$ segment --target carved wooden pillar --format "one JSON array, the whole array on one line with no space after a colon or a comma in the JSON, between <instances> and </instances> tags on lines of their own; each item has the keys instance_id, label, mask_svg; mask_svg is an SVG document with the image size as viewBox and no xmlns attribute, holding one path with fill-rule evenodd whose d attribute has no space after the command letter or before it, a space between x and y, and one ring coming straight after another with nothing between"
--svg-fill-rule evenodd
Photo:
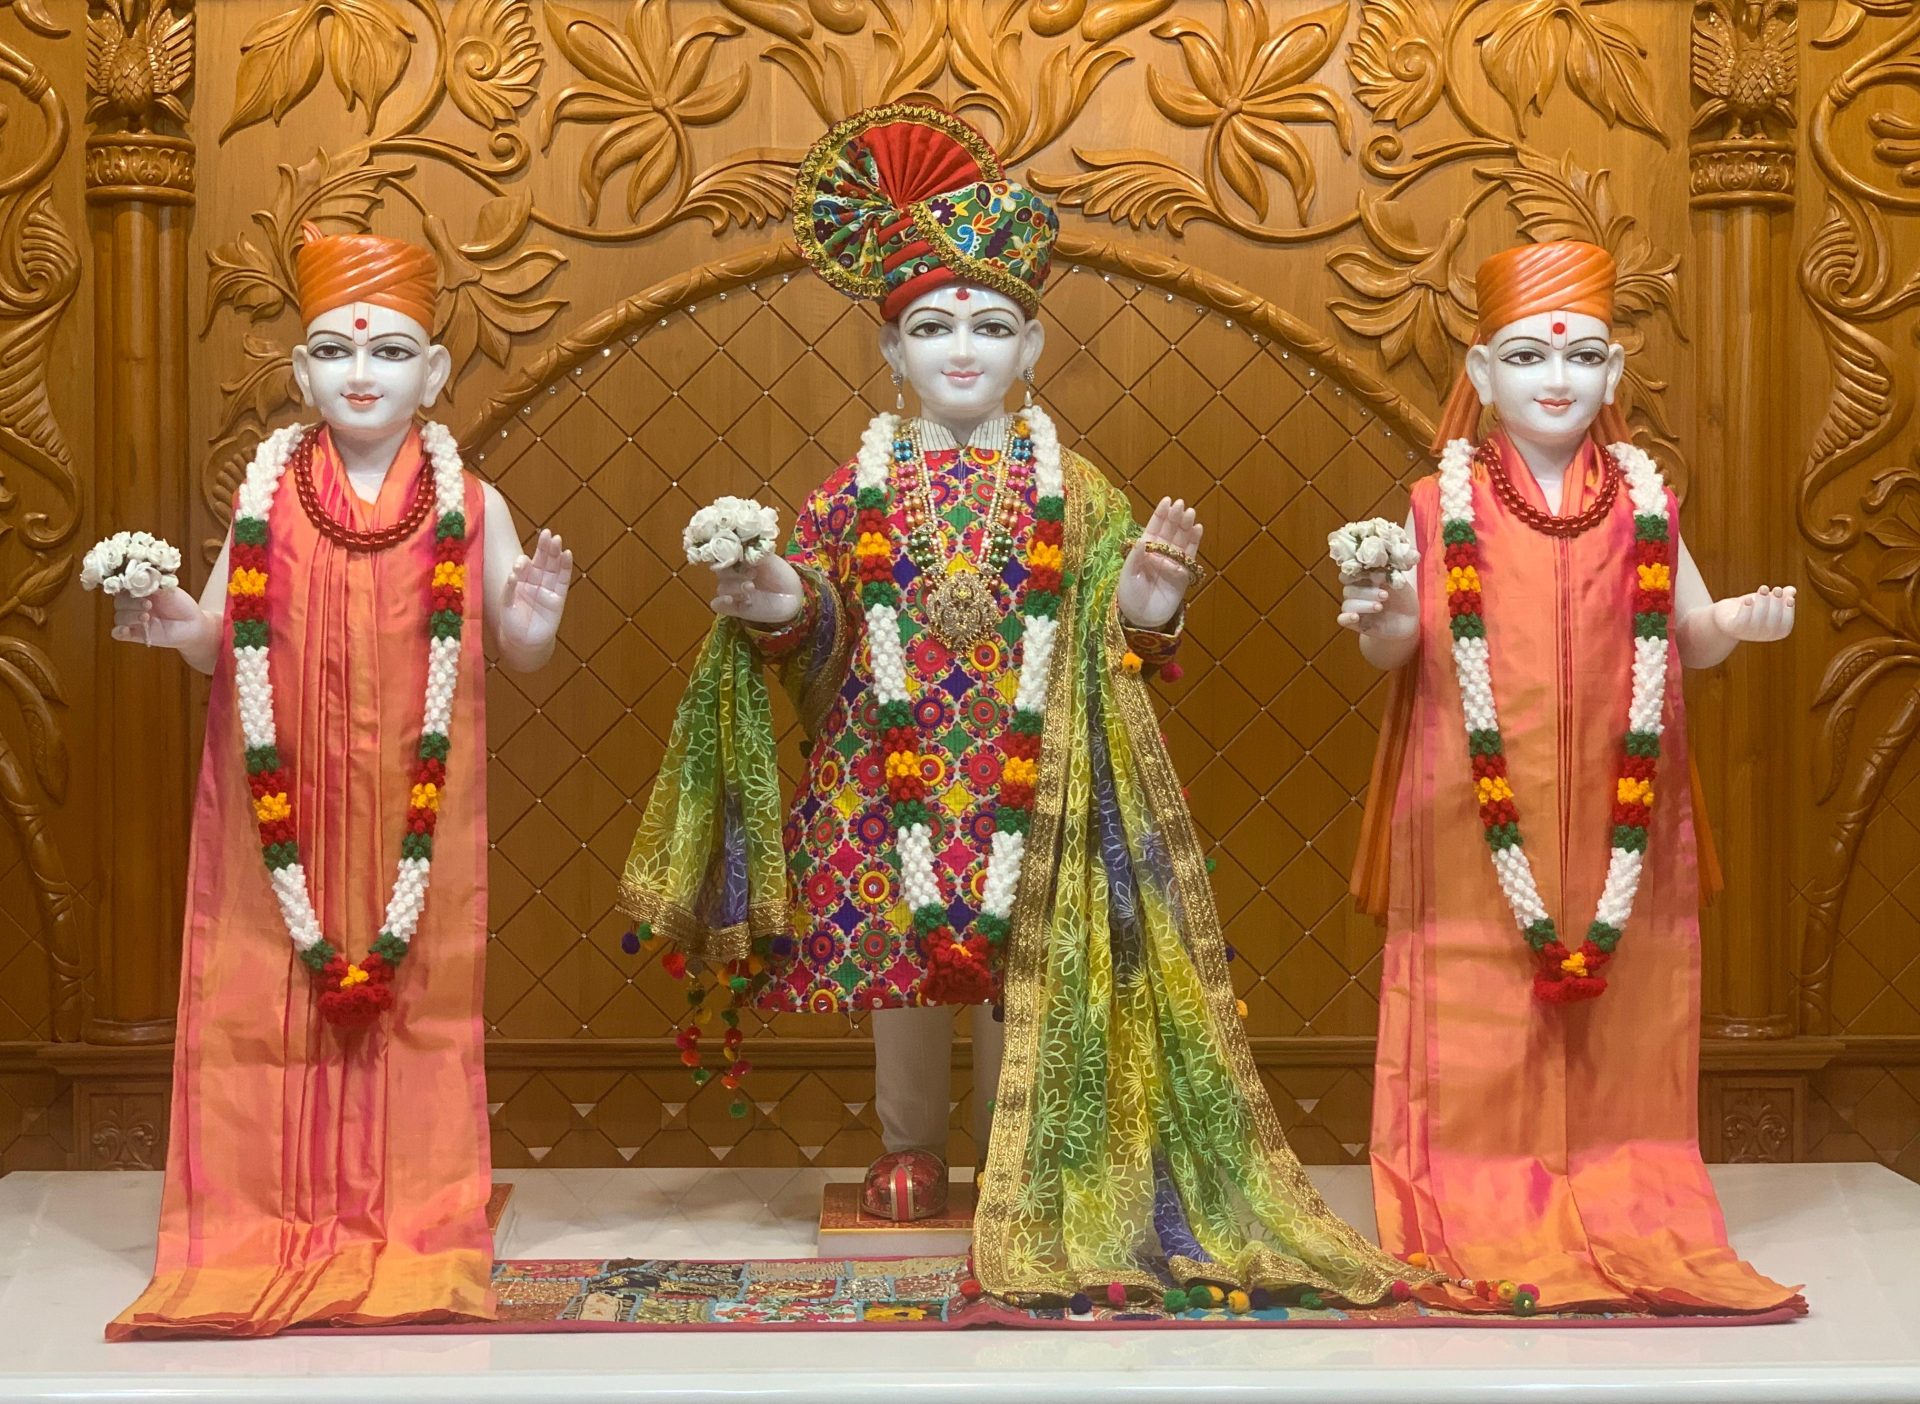
<instances>
[{"instance_id":1,"label":"carved wooden pillar","mask_svg":"<svg viewBox=\"0 0 1920 1404\"><path fill-rule=\"evenodd\" d=\"M1795 146L1781 136L1793 119L1797 6L1790 0L1701 0L1694 8L1692 37L1697 122L1690 152L1693 260L1692 343L1699 410L1690 457L1696 467L1683 516L1685 538L1711 589L1726 595L1793 580L1793 495L1798 465L1793 450L1790 339L1794 269L1791 241ZM1790 1038L1795 1032L1789 923L1791 854L1784 799L1802 785L1792 733L1793 657L1786 646L1744 646L1718 669L1689 678L1690 732L1728 881L1727 890L1703 918L1706 953L1703 999L1707 1035L1728 1038Z\"/></svg>"},{"instance_id":2,"label":"carved wooden pillar","mask_svg":"<svg viewBox=\"0 0 1920 1404\"><path fill-rule=\"evenodd\" d=\"M96 420L94 445L98 521L103 529L147 529L187 548L192 539L192 497L187 420L187 223L193 199L194 151L190 139L149 132L96 133L88 140L86 171L95 285ZM172 1038L194 757L190 674L177 656L112 642L102 629L97 647L97 685L104 699L97 736L99 893L92 1007L85 1038L94 1043L139 1044Z\"/></svg>"}]
</instances>

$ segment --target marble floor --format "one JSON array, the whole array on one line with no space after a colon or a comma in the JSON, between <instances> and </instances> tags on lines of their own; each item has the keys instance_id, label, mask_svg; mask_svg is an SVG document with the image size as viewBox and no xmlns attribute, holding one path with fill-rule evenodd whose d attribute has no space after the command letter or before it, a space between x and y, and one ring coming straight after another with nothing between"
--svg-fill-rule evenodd
<instances>
[{"instance_id":1,"label":"marble floor","mask_svg":"<svg viewBox=\"0 0 1920 1404\"><path fill-rule=\"evenodd\" d=\"M1606 1401L1610 1404L1869 1404L1920 1399L1920 1187L1876 1165L1716 1166L1730 1230L1742 1251L1770 1276L1805 1284L1813 1314L1790 1325L1734 1329L1322 1331L866 1334L646 1334L582 1336L295 1337L249 1342L105 1345L101 1326L142 1288L151 1265L160 1176L148 1173L19 1173L0 1179L0 1401L345 1400L363 1404L497 1401L801 1401L805 1404L943 1404L976 1398L996 1404L1313 1401L1323 1404L1500 1404L1504 1401ZM501 1257L809 1255L822 1184L851 1170L514 1170L515 1196L499 1249ZM1335 1210L1370 1226L1366 1171L1345 1166L1313 1172Z\"/></svg>"}]
</instances>

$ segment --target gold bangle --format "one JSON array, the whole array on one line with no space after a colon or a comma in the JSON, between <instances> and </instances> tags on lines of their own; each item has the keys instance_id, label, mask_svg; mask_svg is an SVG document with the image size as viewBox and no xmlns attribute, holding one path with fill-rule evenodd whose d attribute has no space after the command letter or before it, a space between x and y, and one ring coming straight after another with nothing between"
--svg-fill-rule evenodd
<instances>
[{"instance_id":1,"label":"gold bangle","mask_svg":"<svg viewBox=\"0 0 1920 1404\"><path fill-rule=\"evenodd\" d=\"M1195 555L1180 550L1169 543L1156 540L1142 540L1140 544L1147 552L1162 556L1179 564L1189 575L1191 582L1190 588L1197 588L1205 579L1206 569Z\"/></svg>"}]
</instances>

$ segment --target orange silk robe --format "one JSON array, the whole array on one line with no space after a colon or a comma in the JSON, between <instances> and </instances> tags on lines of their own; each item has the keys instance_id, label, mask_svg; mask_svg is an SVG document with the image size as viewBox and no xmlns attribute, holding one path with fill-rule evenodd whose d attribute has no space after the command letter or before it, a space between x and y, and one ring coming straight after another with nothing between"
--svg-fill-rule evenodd
<instances>
[{"instance_id":1,"label":"orange silk robe","mask_svg":"<svg viewBox=\"0 0 1920 1404\"><path fill-rule=\"evenodd\" d=\"M1420 653L1396 678L1354 891L1387 919L1371 1150L1381 1244L1395 1255L1423 1251L1449 1276L1536 1283L1542 1309L1581 1307L1662 1311L1764 1311L1799 1299L1734 1256L1697 1144L1700 881L1678 648L1669 643L1665 724L1644 875L1602 997L1566 1006L1540 1003L1529 988L1535 963L1498 884L1476 809L1443 582L1437 476L1415 485L1413 508L1420 552ZM1570 949L1585 939L1608 864L1613 794L1631 690L1633 512L1623 483L1610 516L1572 539L1541 534L1507 511L1476 469L1474 506L1495 697L1523 838L1541 896ZM1600 479L1598 451L1590 446L1569 470L1563 515L1586 508ZM1536 508L1546 509L1532 474L1501 435L1509 475ZM1669 495L1670 533L1679 541L1677 512Z\"/></svg>"},{"instance_id":2,"label":"orange silk robe","mask_svg":"<svg viewBox=\"0 0 1920 1404\"><path fill-rule=\"evenodd\" d=\"M183 1334L261 1336L301 1322L368 1324L491 1316L490 1155L484 1093L482 999L486 885L482 493L471 477L466 490L469 589L448 767L424 917L394 984L395 1004L372 1029L345 1033L319 1020L310 971L297 960L269 883L251 810L227 626L211 691L194 820L167 1167L155 1276L144 1294L107 1328L111 1340ZM348 552L310 524L289 473L271 509L268 599L277 735L292 784L299 844L321 930L353 959L377 936L398 859L424 697L434 515L409 539L383 553ZM402 518L424 464L417 434L406 441L374 505L357 499L325 435L314 457L318 495L334 519L364 530Z\"/></svg>"}]
</instances>

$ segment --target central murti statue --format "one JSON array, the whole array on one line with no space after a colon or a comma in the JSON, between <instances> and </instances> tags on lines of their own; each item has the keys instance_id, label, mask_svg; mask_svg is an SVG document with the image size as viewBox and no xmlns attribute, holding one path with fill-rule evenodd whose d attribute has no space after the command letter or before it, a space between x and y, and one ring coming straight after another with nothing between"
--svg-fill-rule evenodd
<instances>
[{"instance_id":1,"label":"central murti statue","mask_svg":"<svg viewBox=\"0 0 1920 1404\"><path fill-rule=\"evenodd\" d=\"M1242 1033L1200 842L1163 744L1146 684L1173 654L1202 533L1191 508L1163 499L1142 532L1120 490L1061 442L1032 385L1046 330L1036 316L1058 223L1042 197L1005 177L987 141L960 119L928 107L890 104L831 129L802 162L795 204L798 243L835 289L880 303L879 353L920 411L876 414L852 457L806 500L785 553L715 571L715 627L694 670L623 884L623 905L648 934L695 958L695 1009L713 1009L698 983L710 977L731 1026L744 1002L772 1011L870 1011L885 1150L865 1186L869 1211L902 1219L924 1213L945 1195L951 1039L956 1008L974 1009L976 1141L990 1148L976 1218L975 1268L986 1290L1004 1295L1182 1291L1191 1284L1322 1291L1359 1305L1379 1301L1408 1272L1325 1209L1285 1142ZM770 665L797 705L808 739L804 780L783 817L762 669Z\"/></svg>"}]
</instances>

